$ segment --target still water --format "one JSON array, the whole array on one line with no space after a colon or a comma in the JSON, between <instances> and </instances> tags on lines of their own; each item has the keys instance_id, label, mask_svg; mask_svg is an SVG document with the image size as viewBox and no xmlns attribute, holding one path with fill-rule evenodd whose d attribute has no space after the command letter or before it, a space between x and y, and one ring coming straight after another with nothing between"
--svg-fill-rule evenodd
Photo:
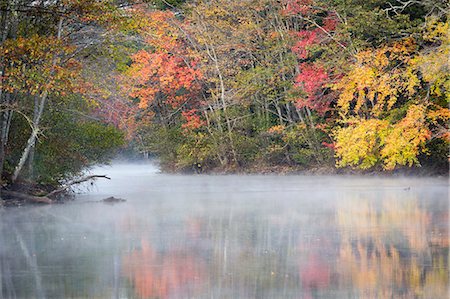
<instances>
[{"instance_id":1,"label":"still water","mask_svg":"<svg viewBox=\"0 0 450 299\"><path fill-rule=\"evenodd\" d=\"M113 180L99 181L86 192L77 196L76 200L60 205L0 209L0 298L286 298L449 298L449 223L448 178L378 178L303 176L224 176L172 175L162 174L151 164L116 164L111 167L94 169L96 174L108 174ZM109 196L125 198L126 202L111 205L98 201Z\"/></svg>"}]
</instances>

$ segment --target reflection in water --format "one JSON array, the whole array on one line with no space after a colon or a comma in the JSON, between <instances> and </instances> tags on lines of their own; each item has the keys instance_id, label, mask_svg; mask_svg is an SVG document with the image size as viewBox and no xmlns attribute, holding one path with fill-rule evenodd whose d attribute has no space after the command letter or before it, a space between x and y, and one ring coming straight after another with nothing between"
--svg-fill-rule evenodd
<instances>
[{"instance_id":1,"label":"reflection in water","mask_svg":"<svg viewBox=\"0 0 450 299\"><path fill-rule=\"evenodd\" d=\"M346 199L337 211L337 221L341 229L341 244L337 267L343 280L340 284L353 286L358 297L371 298L446 298L448 294L448 227L444 224L448 223L448 210L442 210L428 211L419 205L416 195L390 193L383 197L382 201L375 202L362 198ZM445 221L433 224L431 220L435 217L444 217ZM441 238L436 238L437 233Z\"/></svg>"},{"instance_id":2,"label":"reflection in water","mask_svg":"<svg viewBox=\"0 0 450 299\"><path fill-rule=\"evenodd\" d=\"M99 182L98 189L69 204L47 207L8 208L0 211L0 298L297 298L448 298L449 210L447 181L439 179L401 179L255 176L199 176L163 175L148 170L148 165L115 166L110 171L114 184ZM127 198L127 203L111 206L92 201L112 195Z\"/></svg>"},{"instance_id":3,"label":"reflection in water","mask_svg":"<svg viewBox=\"0 0 450 299\"><path fill-rule=\"evenodd\" d=\"M131 282L133 287L140 298L179 298L183 297L194 298L194 292L203 275L204 271L200 260L181 251L162 254L156 252L147 241L143 240L141 248L132 250L132 252L124 257L124 271Z\"/></svg>"},{"instance_id":4,"label":"reflection in water","mask_svg":"<svg viewBox=\"0 0 450 299\"><path fill-rule=\"evenodd\" d=\"M299 269L300 269L301 283L303 287L304 291L304 298L313 298L313 294L314 294L320 289L324 289L330 287L330 267L323 258L319 254L315 253L308 254L308 260L304 264L300 264Z\"/></svg>"}]
</instances>

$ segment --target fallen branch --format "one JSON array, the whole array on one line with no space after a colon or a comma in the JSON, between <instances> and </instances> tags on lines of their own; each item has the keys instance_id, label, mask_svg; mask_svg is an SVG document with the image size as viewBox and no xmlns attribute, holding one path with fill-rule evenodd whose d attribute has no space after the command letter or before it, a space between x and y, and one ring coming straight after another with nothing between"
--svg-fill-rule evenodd
<instances>
[{"instance_id":1,"label":"fallen branch","mask_svg":"<svg viewBox=\"0 0 450 299\"><path fill-rule=\"evenodd\" d=\"M54 202L51 197L56 195L65 191L72 186L78 184L91 180L98 178L102 178L111 179L105 175L91 175L78 179L74 180L59 188L51 192L44 196L36 196L24 193L14 191L4 190L5 189L0 190L1 194L18 199L19 199L34 203L40 203L51 204Z\"/></svg>"},{"instance_id":2,"label":"fallen branch","mask_svg":"<svg viewBox=\"0 0 450 299\"><path fill-rule=\"evenodd\" d=\"M111 178L105 175L90 175L70 182L60 188L55 190L51 192L46 195L47 198L54 196L65 191L71 187L71 186L85 182L90 180L94 180L97 178L102 178L109 179L110 181Z\"/></svg>"},{"instance_id":3,"label":"fallen branch","mask_svg":"<svg viewBox=\"0 0 450 299\"><path fill-rule=\"evenodd\" d=\"M41 203L50 204L54 202L48 197L46 196L35 196L23 193L13 191L5 190L1 190L1 194L4 195L10 196L15 198L24 200L35 203Z\"/></svg>"}]
</instances>

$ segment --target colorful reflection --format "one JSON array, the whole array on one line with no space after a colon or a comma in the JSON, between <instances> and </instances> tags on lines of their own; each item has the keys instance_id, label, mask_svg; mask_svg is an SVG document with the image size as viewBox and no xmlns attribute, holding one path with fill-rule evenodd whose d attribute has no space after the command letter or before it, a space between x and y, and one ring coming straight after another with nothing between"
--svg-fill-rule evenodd
<instances>
[{"instance_id":1,"label":"colorful reflection","mask_svg":"<svg viewBox=\"0 0 450 299\"><path fill-rule=\"evenodd\" d=\"M191 298L202 282L204 275L204 267L201 261L192 255L181 251L157 252L152 247L147 240L142 240L140 249L136 249L124 258L124 271L139 298L177 298L187 296Z\"/></svg>"},{"instance_id":2,"label":"colorful reflection","mask_svg":"<svg viewBox=\"0 0 450 299\"><path fill-rule=\"evenodd\" d=\"M229 177L171 177L170 179L193 179L189 186L207 179L212 181L176 198L170 188L164 197L158 192L151 197L114 206L92 203L23 209L17 209L16 214L0 210L0 298L139 298L152 299L191 298L282 299L337 298L449 298L449 208L447 182L437 181L369 179L357 182L340 180L321 191L319 187L291 188L300 181L297 177L276 178L276 184L284 184L283 188L272 192L273 186L251 185L248 180L260 181L261 177L239 177L247 184L244 191L235 190L233 197L225 192L206 192L211 185L213 190ZM223 190L233 189L235 185L228 181ZM154 182L154 188L160 188L161 182Z\"/></svg>"},{"instance_id":3,"label":"colorful reflection","mask_svg":"<svg viewBox=\"0 0 450 299\"><path fill-rule=\"evenodd\" d=\"M448 210L436 210L431 212L420 206L417 198L402 196L402 199L391 195L386 197L381 201L372 200L362 197L346 200L344 205L337 209L337 224L340 228L341 234L341 243L336 265L339 276L339 287L353 289L356 296L360 298L448 298L448 225ZM437 218L439 222L432 221ZM437 233L439 238L434 237Z\"/></svg>"},{"instance_id":4,"label":"colorful reflection","mask_svg":"<svg viewBox=\"0 0 450 299\"><path fill-rule=\"evenodd\" d=\"M166 239L146 237L142 239L140 244L123 257L123 271L137 297L142 298L368 298L448 298L448 204L439 209L428 207L415 196L401 193L390 192L381 196L367 193L345 194L325 210L315 213L275 210L263 217L258 213L234 211L219 215L200 215L188 217L176 227L184 228ZM139 226L155 232L148 222L138 223L135 218L127 224L127 228L135 232ZM153 224L157 228L162 227L157 219Z\"/></svg>"},{"instance_id":5,"label":"colorful reflection","mask_svg":"<svg viewBox=\"0 0 450 299\"><path fill-rule=\"evenodd\" d=\"M281 211L274 211L270 217L262 218L258 214L246 212L207 216L190 217L183 221L183 230L169 239L171 243L178 237L177 246L165 244L163 249L151 245L151 239L160 245L169 241L149 238L142 240L138 248L130 251L123 259L123 270L139 298L175 298L191 294L187 297L268 298L279 296L287 298L328 298L446 298L448 273L448 209L428 209L416 197L389 193L379 199L371 195L347 194L326 212L321 212L320 217L310 214ZM150 229L149 224L128 224L128 229L136 230L135 226ZM155 227L162 227L155 221Z\"/></svg>"}]
</instances>

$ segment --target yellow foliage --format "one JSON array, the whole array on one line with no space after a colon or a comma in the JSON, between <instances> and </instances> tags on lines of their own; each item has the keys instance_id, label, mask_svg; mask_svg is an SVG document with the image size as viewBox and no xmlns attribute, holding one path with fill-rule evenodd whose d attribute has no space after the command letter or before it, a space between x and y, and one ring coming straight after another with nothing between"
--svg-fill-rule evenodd
<instances>
[{"instance_id":1,"label":"yellow foliage","mask_svg":"<svg viewBox=\"0 0 450 299\"><path fill-rule=\"evenodd\" d=\"M448 39L449 33L449 22L444 23L440 21L438 17L435 15L430 15L426 20L425 24L425 28L423 36L424 39L428 41L437 41L442 40L442 37L447 37Z\"/></svg>"},{"instance_id":2,"label":"yellow foliage","mask_svg":"<svg viewBox=\"0 0 450 299\"><path fill-rule=\"evenodd\" d=\"M402 66L409 62L416 48L415 42L411 39L406 39L390 46L386 46L378 49L362 51L355 56L356 62L348 74L334 86L334 89L342 91L338 100L338 105L344 114L356 114L363 113L368 116L372 116L377 117L383 112L391 109L396 102L399 96L404 92L411 96L415 91L415 87L419 86L419 80L413 71L406 72Z\"/></svg>"},{"instance_id":3,"label":"yellow foliage","mask_svg":"<svg viewBox=\"0 0 450 299\"><path fill-rule=\"evenodd\" d=\"M394 169L396 165L406 165L411 166L415 164L419 164L417 157L421 150L424 149L426 141L431 138L431 133L426 126L425 122L426 112L426 108L422 105L412 105L409 109L405 118L404 118L397 124L393 125L385 139L381 152L381 156L383 160L385 169L390 170Z\"/></svg>"},{"instance_id":4,"label":"yellow foliage","mask_svg":"<svg viewBox=\"0 0 450 299\"><path fill-rule=\"evenodd\" d=\"M423 33L423 39L427 42L419 52L415 40L410 38L376 49L368 49L355 55L355 62L349 72L333 87L341 92L337 103L343 119L350 118L352 122L348 122L348 127L338 128L335 132L337 167L349 166L357 168L367 169L381 163L386 170L392 170L398 165L419 165L418 155L426 150L426 144L431 137L448 139L448 121L450 117L450 110L446 107L442 107L444 98L450 103L450 34L448 22L444 23L431 16L426 22ZM404 113L404 107L409 107L403 119L398 120L399 114Z\"/></svg>"},{"instance_id":5,"label":"yellow foliage","mask_svg":"<svg viewBox=\"0 0 450 299\"><path fill-rule=\"evenodd\" d=\"M277 126L273 126L268 129L267 132L273 134L282 134L285 128L284 126L280 125L275 125Z\"/></svg>"},{"instance_id":6,"label":"yellow foliage","mask_svg":"<svg viewBox=\"0 0 450 299\"><path fill-rule=\"evenodd\" d=\"M342 167L347 166L358 167L362 169L368 169L379 163L381 140L383 140L389 125L388 121L375 119L371 119L369 120L357 120L352 124L345 128L338 129L335 134L336 144L336 156L338 159L337 166Z\"/></svg>"},{"instance_id":7,"label":"yellow foliage","mask_svg":"<svg viewBox=\"0 0 450 299\"><path fill-rule=\"evenodd\" d=\"M421 72L424 81L428 83L430 87L430 94L436 96L436 97L445 96L447 102L450 102L450 65L449 61L450 53L450 39L449 22L443 23L434 18L429 18L427 21L426 31L424 33L424 39L440 44L441 45L432 51L427 51L416 56L410 63L410 67Z\"/></svg>"},{"instance_id":8,"label":"yellow foliage","mask_svg":"<svg viewBox=\"0 0 450 299\"><path fill-rule=\"evenodd\" d=\"M419 164L417 157L425 148L426 141L431 138L431 133L426 124L426 114L427 108L423 105L412 105L408 110L407 114L399 123L391 124L386 120L373 119L365 120L356 120L346 128L340 128L335 132L337 165L339 167L349 166L364 169L368 169L378 164L382 163L386 170L392 170L398 165L406 165L410 166Z\"/></svg>"},{"instance_id":9,"label":"yellow foliage","mask_svg":"<svg viewBox=\"0 0 450 299\"><path fill-rule=\"evenodd\" d=\"M80 64L74 58L67 58L74 53L75 48L67 45L57 38L35 35L28 37L19 37L16 39L9 39L0 45L0 56L3 60L3 71L2 86L1 88L9 92L15 92L28 93L32 95L42 94L45 91L57 94L62 94L66 92L73 92L77 89L75 81L79 79L80 69Z\"/></svg>"}]
</instances>

